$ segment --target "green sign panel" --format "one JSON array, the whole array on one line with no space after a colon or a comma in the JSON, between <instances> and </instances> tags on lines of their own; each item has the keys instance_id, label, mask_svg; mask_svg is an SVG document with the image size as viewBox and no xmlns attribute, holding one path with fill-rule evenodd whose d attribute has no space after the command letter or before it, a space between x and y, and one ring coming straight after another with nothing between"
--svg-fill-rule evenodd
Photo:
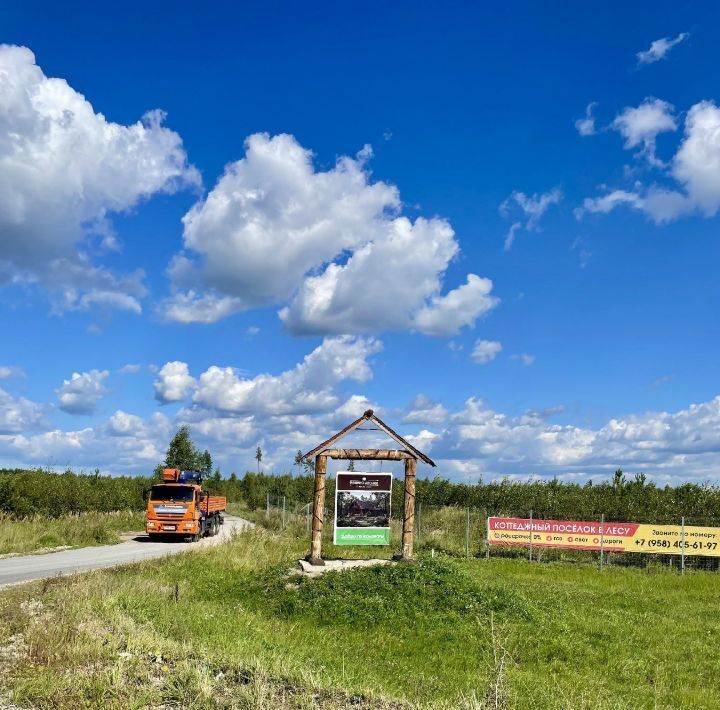
<instances>
[{"instance_id":1,"label":"green sign panel","mask_svg":"<svg viewBox=\"0 0 720 710\"><path fill-rule=\"evenodd\" d=\"M390 528L336 528L335 533L335 545L390 545Z\"/></svg>"},{"instance_id":2,"label":"green sign panel","mask_svg":"<svg viewBox=\"0 0 720 710\"><path fill-rule=\"evenodd\" d=\"M338 472L336 480L335 520L334 541L336 545L390 545L390 525L392 473Z\"/></svg>"}]
</instances>

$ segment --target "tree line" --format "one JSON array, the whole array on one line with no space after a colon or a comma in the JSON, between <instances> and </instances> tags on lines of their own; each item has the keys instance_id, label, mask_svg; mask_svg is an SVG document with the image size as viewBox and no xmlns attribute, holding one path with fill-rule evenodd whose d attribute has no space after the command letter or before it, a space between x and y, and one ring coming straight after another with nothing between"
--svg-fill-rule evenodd
<instances>
[{"instance_id":1,"label":"tree line","mask_svg":"<svg viewBox=\"0 0 720 710\"><path fill-rule=\"evenodd\" d=\"M420 509L445 506L470 507L490 515L510 515L527 518L531 511L535 518L553 519L597 520L602 513L609 520L620 520L677 523L680 515L686 516L688 524L720 522L720 487L687 483L676 487L657 486L640 475L628 478L619 470L610 482L580 484L551 481L516 482L508 480L489 483L455 483L443 478L417 479L416 496ZM145 507L144 492L159 479L154 476L106 476L68 471L58 474L42 470L0 469L0 511L23 517L38 514L52 517L88 511L140 510ZM288 511L312 502L314 479L312 475L273 475L249 471L240 477L235 474L223 478L217 471L202 483L213 494L224 495L232 502L254 510L263 509L269 500L273 507L281 506L283 497ZM393 481L393 517L401 517L403 508L403 484L401 478ZM328 475L325 505L332 514L334 503L334 479Z\"/></svg>"}]
</instances>

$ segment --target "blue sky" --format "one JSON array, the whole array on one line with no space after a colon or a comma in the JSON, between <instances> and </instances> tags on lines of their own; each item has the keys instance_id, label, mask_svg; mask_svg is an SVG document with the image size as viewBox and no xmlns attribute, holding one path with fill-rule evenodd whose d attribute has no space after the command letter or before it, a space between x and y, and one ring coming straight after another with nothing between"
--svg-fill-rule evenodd
<instances>
[{"instance_id":1,"label":"blue sky","mask_svg":"<svg viewBox=\"0 0 720 710\"><path fill-rule=\"evenodd\" d=\"M681 7L670 3L597 5L512 3L492 12L470 3L436 4L246 4L200 12L190 6L129 4L93 17L82 6L39 4L4 11L0 57L0 328L6 335L0 355L0 453L3 463L142 472L152 469L176 426L186 422L226 472L252 467L255 445L263 445L268 469L287 469L297 448L307 449L370 406L439 461L439 473L458 479L557 475L572 480L603 476L618 466L666 481L716 479L720 454L717 212L720 207L720 129L717 10L710 4Z\"/></svg>"}]
</instances>

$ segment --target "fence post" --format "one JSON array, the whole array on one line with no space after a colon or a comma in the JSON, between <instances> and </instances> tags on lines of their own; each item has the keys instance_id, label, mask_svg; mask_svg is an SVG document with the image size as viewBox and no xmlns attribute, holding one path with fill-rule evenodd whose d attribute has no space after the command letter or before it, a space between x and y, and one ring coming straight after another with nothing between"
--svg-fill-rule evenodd
<instances>
[{"instance_id":1,"label":"fence post","mask_svg":"<svg viewBox=\"0 0 720 710\"><path fill-rule=\"evenodd\" d=\"M422 514L422 503L418 501L417 505L416 520L415 526L416 524L415 537L415 542L419 547L420 541L421 525L422 517L421 512Z\"/></svg>"},{"instance_id":2,"label":"fence post","mask_svg":"<svg viewBox=\"0 0 720 710\"><path fill-rule=\"evenodd\" d=\"M489 533L489 518L488 511L485 509L483 512L483 518L485 521L485 558L489 559L490 554Z\"/></svg>"},{"instance_id":3,"label":"fence post","mask_svg":"<svg viewBox=\"0 0 720 710\"><path fill-rule=\"evenodd\" d=\"M466 557L469 557L469 552L470 546L469 542L470 526L470 509L468 506L466 509L466 519L465 542L465 547Z\"/></svg>"},{"instance_id":4,"label":"fence post","mask_svg":"<svg viewBox=\"0 0 720 710\"><path fill-rule=\"evenodd\" d=\"M681 521L681 575L684 575L685 567L685 518L686 517L682 516Z\"/></svg>"},{"instance_id":5,"label":"fence post","mask_svg":"<svg viewBox=\"0 0 720 710\"><path fill-rule=\"evenodd\" d=\"M532 561L532 545L533 533L532 529L533 525L533 512L534 511L530 510L530 516L529 521L530 521L529 554L529 561Z\"/></svg>"},{"instance_id":6,"label":"fence post","mask_svg":"<svg viewBox=\"0 0 720 710\"><path fill-rule=\"evenodd\" d=\"M600 529L600 571L602 572L603 568L604 556L604 514L601 514Z\"/></svg>"},{"instance_id":7,"label":"fence post","mask_svg":"<svg viewBox=\"0 0 720 710\"><path fill-rule=\"evenodd\" d=\"M285 528L286 512L286 496L283 496L282 511L282 526L283 530Z\"/></svg>"},{"instance_id":8,"label":"fence post","mask_svg":"<svg viewBox=\"0 0 720 710\"><path fill-rule=\"evenodd\" d=\"M266 519L269 519L270 515L270 495L268 491L266 494Z\"/></svg>"}]
</instances>

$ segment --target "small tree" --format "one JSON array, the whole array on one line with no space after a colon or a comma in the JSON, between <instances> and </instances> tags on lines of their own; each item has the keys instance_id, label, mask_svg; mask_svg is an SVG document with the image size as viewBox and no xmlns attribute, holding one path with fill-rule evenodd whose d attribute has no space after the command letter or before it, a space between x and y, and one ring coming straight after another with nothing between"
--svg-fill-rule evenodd
<instances>
[{"instance_id":1,"label":"small tree","mask_svg":"<svg viewBox=\"0 0 720 710\"><path fill-rule=\"evenodd\" d=\"M206 478L210 477L212 473L212 468L213 464L212 459L210 452L206 449L198 458L198 469L203 475Z\"/></svg>"},{"instance_id":2,"label":"small tree","mask_svg":"<svg viewBox=\"0 0 720 710\"><path fill-rule=\"evenodd\" d=\"M355 461L351 459L348 464L348 471L355 471Z\"/></svg>"},{"instance_id":3,"label":"small tree","mask_svg":"<svg viewBox=\"0 0 720 710\"><path fill-rule=\"evenodd\" d=\"M302 451L298 450L294 460L294 465L298 466L299 470L302 469L306 474L310 473L314 473L314 462L310 459L303 457Z\"/></svg>"},{"instance_id":4,"label":"small tree","mask_svg":"<svg viewBox=\"0 0 720 710\"><path fill-rule=\"evenodd\" d=\"M260 468L260 464L262 460L263 456L262 450L260 446L258 444L255 455L255 459L257 460L257 471L259 474Z\"/></svg>"},{"instance_id":5,"label":"small tree","mask_svg":"<svg viewBox=\"0 0 720 710\"><path fill-rule=\"evenodd\" d=\"M166 454L164 465L167 468L173 468L183 470L191 470L195 469L199 458L198 452L190 437L190 431L188 426L182 425L171 441Z\"/></svg>"}]
</instances>

